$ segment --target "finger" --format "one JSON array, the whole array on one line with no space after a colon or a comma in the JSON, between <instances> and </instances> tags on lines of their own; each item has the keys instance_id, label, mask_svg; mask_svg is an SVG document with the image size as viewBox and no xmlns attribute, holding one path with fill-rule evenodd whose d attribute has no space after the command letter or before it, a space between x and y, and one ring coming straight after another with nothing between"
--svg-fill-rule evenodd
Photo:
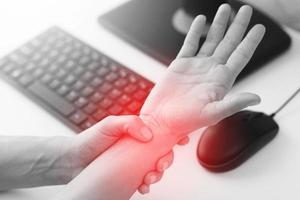
<instances>
[{"instance_id":1,"label":"finger","mask_svg":"<svg viewBox=\"0 0 300 200\"><path fill-rule=\"evenodd\" d=\"M219 43L222 39L226 30L231 13L231 7L227 4L222 4L219 8L216 14L212 24L207 35L206 39L199 52L198 55L204 55L208 56L212 55L215 50L215 49Z\"/></svg>"},{"instance_id":2,"label":"finger","mask_svg":"<svg viewBox=\"0 0 300 200\"><path fill-rule=\"evenodd\" d=\"M189 139L188 135L187 137L182 138L184 139L178 140L180 141L176 144L180 145L184 145L188 144L189 140Z\"/></svg>"},{"instance_id":3,"label":"finger","mask_svg":"<svg viewBox=\"0 0 300 200\"><path fill-rule=\"evenodd\" d=\"M144 194L146 194L150 192L150 187L148 185L144 184L141 185L141 187L140 185L138 189L139 193Z\"/></svg>"},{"instance_id":4,"label":"finger","mask_svg":"<svg viewBox=\"0 0 300 200\"><path fill-rule=\"evenodd\" d=\"M235 95L229 96L220 101L212 103L206 106L203 112L203 116L206 116L207 123L211 125L218 123L218 122L227 117L232 115L249 106L255 105L259 103L261 101L259 96L255 94L249 93L241 93Z\"/></svg>"},{"instance_id":5,"label":"finger","mask_svg":"<svg viewBox=\"0 0 300 200\"><path fill-rule=\"evenodd\" d=\"M252 13L252 9L251 7L246 5L246 6L241 7L235 18L233 22L229 28L223 39L218 46L212 56L216 59L222 64L226 63L229 57L236 48L242 39L245 32L246 31L251 18Z\"/></svg>"},{"instance_id":6,"label":"finger","mask_svg":"<svg viewBox=\"0 0 300 200\"><path fill-rule=\"evenodd\" d=\"M200 15L196 17L191 26L189 32L188 32L181 49L177 56L177 58L191 57L195 56L197 52L199 47L199 43L201 36L203 30L206 22L206 17L202 15Z\"/></svg>"},{"instance_id":7,"label":"finger","mask_svg":"<svg viewBox=\"0 0 300 200\"><path fill-rule=\"evenodd\" d=\"M164 171L171 166L172 162L173 164L174 155L173 151L170 151L170 152L161 158L159 160L156 165L156 167L157 171L162 172Z\"/></svg>"},{"instance_id":8,"label":"finger","mask_svg":"<svg viewBox=\"0 0 300 200\"><path fill-rule=\"evenodd\" d=\"M160 172L154 171L149 173L145 176L144 180L144 184L149 186L150 185L155 183L161 180L162 176L163 176L163 172Z\"/></svg>"},{"instance_id":9,"label":"finger","mask_svg":"<svg viewBox=\"0 0 300 200\"><path fill-rule=\"evenodd\" d=\"M266 30L264 26L259 24L254 26L232 54L229 58L226 65L227 66L233 70L236 76L239 74L249 61L254 53L257 47L261 41L264 35Z\"/></svg>"},{"instance_id":10,"label":"finger","mask_svg":"<svg viewBox=\"0 0 300 200\"><path fill-rule=\"evenodd\" d=\"M112 139L118 139L125 134L127 134L138 140L145 142L151 140L152 136L152 132L145 125L139 116L129 115L127 116L109 116L104 119L89 129L88 128L87 132L91 132L95 134L99 137L104 137Z\"/></svg>"}]
</instances>

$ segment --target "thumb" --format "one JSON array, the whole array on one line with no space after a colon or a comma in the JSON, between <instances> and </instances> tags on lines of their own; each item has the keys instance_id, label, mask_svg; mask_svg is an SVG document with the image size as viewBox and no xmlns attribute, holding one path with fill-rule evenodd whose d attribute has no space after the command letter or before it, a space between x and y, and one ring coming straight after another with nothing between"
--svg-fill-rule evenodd
<instances>
[{"instance_id":1,"label":"thumb","mask_svg":"<svg viewBox=\"0 0 300 200\"><path fill-rule=\"evenodd\" d=\"M212 125L217 123L223 119L232 115L236 113L249 106L251 106L259 104L261 100L259 96L255 94L249 93L238 93L240 94L236 94L229 96L225 97L223 100L211 103L206 106L202 113L203 117L208 125Z\"/></svg>"},{"instance_id":2,"label":"thumb","mask_svg":"<svg viewBox=\"0 0 300 200\"><path fill-rule=\"evenodd\" d=\"M89 132L93 132L95 137L98 137L98 141L101 139L110 139L117 140L125 134L126 134L138 140L143 142L147 142L151 140L152 138L152 132L150 131L139 117L134 115L129 115L125 116L109 116L104 119L86 131Z\"/></svg>"}]
</instances>

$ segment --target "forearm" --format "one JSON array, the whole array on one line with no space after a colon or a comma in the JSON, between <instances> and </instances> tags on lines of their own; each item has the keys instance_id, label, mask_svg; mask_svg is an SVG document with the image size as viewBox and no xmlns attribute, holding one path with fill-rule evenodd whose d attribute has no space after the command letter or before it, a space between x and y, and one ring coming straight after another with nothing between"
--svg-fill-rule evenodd
<instances>
[{"instance_id":1,"label":"forearm","mask_svg":"<svg viewBox=\"0 0 300 200\"><path fill-rule=\"evenodd\" d=\"M130 198L142 182L144 175L148 172L154 169L157 159L170 151L177 141L175 138L167 134L159 134L154 136L153 140L149 143L146 144L140 143L135 140L127 138L122 139L105 152L80 173L74 180L69 183L59 197L54 198L56 199L73 200L78 199L97 200L101 199L110 200L121 200Z\"/></svg>"},{"instance_id":2,"label":"forearm","mask_svg":"<svg viewBox=\"0 0 300 200\"><path fill-rule=\"evenodd\" d=\"M64 184L70 180L72 175L69 169L69 163L61 162L65 142L71 138L65 137L17 137L1 136L0 141L0 190L29 187L58 184Z\"/></svg>"}]
</instances>

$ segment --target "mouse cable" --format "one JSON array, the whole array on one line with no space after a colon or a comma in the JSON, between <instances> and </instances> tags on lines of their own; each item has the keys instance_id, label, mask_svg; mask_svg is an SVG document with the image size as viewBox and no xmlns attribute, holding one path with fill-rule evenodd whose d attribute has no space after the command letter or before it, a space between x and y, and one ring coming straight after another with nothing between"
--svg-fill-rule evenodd
<instances>
[{"instance_id":1,"label":"mouse cable","mask_svg":"<svg viewBox=\"0 0 300 200\"><path fill-rule=\"evenodd\" d=\"M300 92L300 88L298 88L284 103L273 113L269 116L273 117L283 109L292 99L294 99L295 96Z\"/></svg>"}]
</instances>

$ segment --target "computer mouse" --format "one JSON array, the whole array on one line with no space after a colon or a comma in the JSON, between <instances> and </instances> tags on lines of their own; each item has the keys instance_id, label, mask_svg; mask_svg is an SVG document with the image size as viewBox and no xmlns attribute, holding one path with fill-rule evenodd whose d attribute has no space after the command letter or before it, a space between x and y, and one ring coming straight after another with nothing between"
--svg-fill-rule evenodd
<instances>
[{"instance_id":1,"label":"computer mouse","mask_svg":"<svg viewBox=\"0 0 300 200\"><path fill-rule=\"evenodd\" d=\"M198 143L197 152L198 160L202 166L211 171L218 172L222 172L230 170L240 165L275 137L279 129L278 125L271 115L267 115L263 113L244 110L224 119L215 125L207 128L202 135Z\"/></svg>"}]
</instances>

